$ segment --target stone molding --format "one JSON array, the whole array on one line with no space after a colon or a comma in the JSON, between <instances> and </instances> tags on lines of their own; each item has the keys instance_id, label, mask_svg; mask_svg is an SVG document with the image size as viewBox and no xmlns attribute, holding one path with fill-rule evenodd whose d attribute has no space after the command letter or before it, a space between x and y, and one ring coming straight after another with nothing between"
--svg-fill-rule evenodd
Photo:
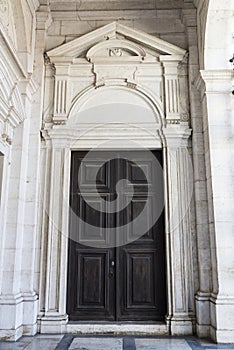
<instances>
[{"instance_id":1,"label":"stone molding","mask_svg":"<svg viewBox=\"0 0 234 350\"><path fill-rule=\"evenodd\" d=\"M138 43L143 46L147 46L152 49L160 51L168 55L176 55L180 56L182 61L186 51L178 47L163 40L145 33L138 30L132 29L121 24L117 22L112 23L100 28L80 37L47 52L48 56L55 60L56 57L73 57L79 55L80 50L84 47L88 47L90 43L97 42L101 39L106 40L115 38L117 34L122 36L128 38L128 40L137 40Z\"/></svg>"},{"instance_id":2,"label":"stone molding","mask_svg":"<svg viewBox=\"0 0 234 350\"><path fill-rule=\"evenodd\" d=\"M36 90L37 87L31 76L26 73L20 61L14 48L1 31L0 33L0 42L3 48L0 55L1 68L0 69L0 89L1 93L0 100L0 116L1 128L0 132L3 140L11 144L13 137L13 131L26 117L25 110L26 99L31 100L32 96Z\"/></svg>"},{"instance_id":3,"label":"stone molding","mask_svg":"<svg viewBox=\"0 0 234 350\"><path fill-rule=\"evenodd\" d=\"M68 122L67 121L69 111L68 107L76 97L72 91L76 85L79 91L81 91L79 79L86 80L90 85L94 84L98 88L108 84L110 81L115 79L117 85L121 83L120 79L127 82L127 87L135 89L141 85L148 88L148 81L154 77L158 85L153 88L157 89L156 93L161 99L161 104L164 93L167 107L166 112L166 118L171 120L174 119L188 121L189 113L185 111L186 107L184 101L179 98L179 94L182 96L186 89L186 74L179 78L178 66L181 62L185 64L186 51L155 37L127 27L115 22L114 22L71 41L47 52L45 57L47 65L50 65L51 70L46 76L54 76L55 84L51 89L54 89L54 107L49 114L52 115L52 120L55 125ZM117 49L118 54L113 54ZM152 68L155 73L152 75ZM113 71L113 65L116 67ZM164 75L161 74L164 69Z\"/></svg>"},{"instance_id":4,"label":"stone molding","mask_svg":"<svg viewBox=\"0 0 234 350\"><path fill-rule=\"evenodd\" d=\"M47 52L46 61L44 120L42 134L44 140L42 149L45 174L43 181L42 197L47 205L48 216L41 213L43 241L48 250L42 252L42 271L46 271L46 278L41 279L40 290L44 297L40 300L39 331L44 332L62 332L71 330L66 313L66 272L63 267L67 264L68 212L70 156L72 150L89 149L98 145L102 141L121 140L121 147L125 146L124 142L129 140L140 141L144 147L162 149L165 161L166 227L168 278L168 314L166 320L166 332L176 334L192 334L194 319L193 305L189 301L193 299L193 275L191 263L191 229L189 217L189 209L182 215L183 209L188 205L191 171L189 154L191 131L187 121L180 120L178 64L184 63L185 51L145 33L131 29L114 22ZM137 101L137 106L144 106L153 118L145 123L144 118L140 121L127 122L116 120L106 124L96 121L78 121L77 116L92 101L94 106L98 106L98 100L103 96L121 96L122 101ZM173 80L170 90L167 82ZM116 53L110 54L112 49L117 49ZM176 290L181 290L180 296L176 294ZM182 77L186 80L186 74ZM181 193L179 199L177 193ZM44 232L45 227L49 228Z\"/></svg>"}]
</instances>

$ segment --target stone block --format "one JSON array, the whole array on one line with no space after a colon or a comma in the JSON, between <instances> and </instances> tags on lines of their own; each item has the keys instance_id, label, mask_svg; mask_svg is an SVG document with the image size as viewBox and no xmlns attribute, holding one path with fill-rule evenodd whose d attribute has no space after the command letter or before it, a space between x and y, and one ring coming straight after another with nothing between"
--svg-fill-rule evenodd
<instances>
[{"instance_id":1,"label":"stone block","mask_svg":"<svg viewBox=\"0 0 234 350\"><path fill-rule=\"evenodd\" d=\"M169 9L167 10L174 9L178 9L183 8L184 4L184 1L182 0L175 0L177 1L171 0L157 0L155 3L156 9Z\"/></svg>"},{"instance_id":2,"label":"stone block","mask_svg":"<svg viewBox=\"0 0 234 350\"><path fill-rule=\"evenodd\" d=\"M77 3L74 1L68 1L64 0L66 1L55 2L50 4L50 7L51 11L76 11L77 7Z\"/></svg>"},{"instance_id":3,"label":"stone block","mask_svg":"<svg viewBox=\"0 0 234 350\"><path fill-rule=\"evenodd\" d=\"M103 0L94 1L96 0L93 0L89 1L84 1L80 3L79 3L77 8L81 11L87 10L85 11L100 10L124 10L143 9L141 8L148 9L155 9L155 1L153 0L144 0L143 2L139 0L130 0L126 1L118 0L113 0L109 1Z\"/></svg>"},{"instance_id":4,"label":"stone block","mask_svg":"<svg viewBox=\"0 0 234 350\"><path fill-rule=\"evenodd\" d=\"M208 325L210 324L210 304L209 300L208 300L203 297L199 298L198 296L196 302L196 307L198 323L205 325L205 324Z\"/></svg>"},{"instance_id":5,"label":"stone block","mask_svg":"<svg viewBox=\"0 0 234 350\"><path fill-rule=\"evenodd\" d=\"M119 19L117 22L124 25L129 27L132 28L133 28L134 21L133 20L123 19ZM112 20L97 20L96 23L96 28L99 28L113 22Z\"/></svg>"},{"instance_id":6,"label":"stone block","mask_svg":"<svg viewBox=\"0 0 234 350\"><path fill-rule=\"evenodd\" d=\"M68 11L53 11L52 14L53 19L57 21L68 20L68 21L71 20L76 20L78 19L77 14L77 12L75 11L70 11L66 10Z\"/></svg>"},{"instance_id":7,"label":"stone block","mask_svg":"<svg viewBox=\"0 0 234 350\"><path fill-rule=\"evenodd\" d=\"M197 224L207 224L208 222L208 213L207 202L206 200L204 201L199 201L199 205L196 206L196 212L197 220Z\"/></svg>"},{"instance_id":8,"label":"stone block","mask_svg":"<svg viewBox=\"0 0 234 350\"><path fill-rule=\"evenodd\" d=\"M204 134L202 133L194 133L193 136L193 152L197 154L204 154Z\"/></svg>"},{"instance_id":9,"label":"stone block","mask_svg":"<svg viewBox=\"0 0 234 350\"><path fill-rule=\"evenodd\" d=\"M199 206L199 201L206 201L207 199L207 190L205 178L204 180L196 181L195 184L195 189L194 187L196 202L197 200L198 204Z\"/></svg>"},{"instance_id":10,"label":"stone block","mask_svg":"<svg viewBox=\"0 0 234 350\"><path fill-rule=\"evenodd\" d=\"M60 34L61 26L61 22L59 21L53 21L49 28L48 27L47 34L50 35L58 35Z\"/></svg>"},{"instance_id":11,"label":"stone block","mask_svg":"<svg viewBox=\"0 0 234 350\"><path fill-rule=\"evenodd\" d=\"M181 10L179 9L162 9L164 10L157 9L156 12L157 18L175 18L180 19L181 15Z\"/></svg>"},{"instance_id":12,"label":"stone block","mask_svg":"<svg viewBox=\"0 0 234 350\"><path fill-rule=\"evenodd\" d=\"M47 51L52 49L63 44L65 41L65 36L47 36L46 40L45 49Z\"/></svg>"},{"instance_id":13,"label":"stone block","mask_svg":"<svg viewBox=\"0 0 234 350\"><path fill-rule=\"evenodd\" d=\"M198 54L198 50L197 46L189 46L189 60L190 64L196 64L194 65L198 64L199 60Z\"/></svg>"},{"instance_id":14,"label":"stone block","mask_svg":"<svg viewBox=\"0 0 234 350\"><path fill-rule=\"evenodd\" d=\"M193 116L191 120L192 126L193 131L197 133L201 133L203 130L203 121L201 116L194 115L196 116Z\"/></svg>"},{"instance_id":15,"label":"stone block","mask_svg":"<svg viewBox=\"0 0 234 350\"><path fill-rule=\"evenodd\" d=\"M88 20L86 21L95 20L109 20L116 21L120 19L124 19L128 20L133 19L139 19L143 18L148 19L152 18L151 19L156 17L156 11L154 10L140 9L136 10L113 10L109 11L105 10L93 11L83 11L79 12L79 17L77 17L81 20Z\"/></svg>"},{"instance_id":16,"label":"stone block","mask_svg":"<svg viewBox=\"0 0 234 350\"><path fill-rule=\"evenodd\" d=\"M203 154L195 154L193 155L194 163L194 179L195 181L204 180L206 175L205 168L205 158Z\"/></svg>"},{"instance_id":17,"label":"stone block","mask_svg":"<svg viewBox=\"0 0 234 350\"><path fill-rule=\"evenodd\" d=\"M170 43L178 46L182 48L183 49L187 50L188 48L188 44L186 34L183 32L179 33L165 33L161 34L161 33L158 35L161 39L166 41Z\"/></svg>"},{"instance_id":18,"label":"stone block","mask_svg":"<svg viewBox=\"0 0 234 350\"><path fill-rule=\"evenodd\" d=\"M134 28L137 29L144 31L150 34L155 33L160 33L158 34L165 33L183 33L185 28L184 27L180 20L176 19L168 18L159 19L159 18L155 19L157 18L148 19L150 18L146 18L144 19L140 19L134 20Z\"/></svg>"},{"instance_id":19,"label":"stone block","mask_svg":"<svg viewBox=\"0 0 234 350\"><path fill-rule=\"evenodd\" d=\"M96 22L94 21L80 21L76 20L78 21L62 21L61 28L61 35L82 35L87 33L95 29L96 29Z\"/></svg>"}]
</instances>

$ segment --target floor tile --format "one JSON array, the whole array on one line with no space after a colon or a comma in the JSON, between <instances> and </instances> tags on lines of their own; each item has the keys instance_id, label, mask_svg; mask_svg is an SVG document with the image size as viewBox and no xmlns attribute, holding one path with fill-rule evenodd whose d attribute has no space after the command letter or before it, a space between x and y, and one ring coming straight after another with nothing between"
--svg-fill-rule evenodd
<instances>
[{"instance_id":1,"label":"floor tile","mask_svg":"<svg viewBox=\"0 0 234 350\"><path fill-rule=\"evenodd\" d=\"M190 346L189 346L185 340L181 339L154 339L145 338L141 339L135 339L136 349L137 350L191 350Z\"/></svg>"},{"instance_id":2,"label":"floor tile","mask_svg":"<svg viewBox=\"0 0 234 350\"><path fill-rule=\"evenodd\" d=\"M33 340L33 338L29 337L23 337L25 338L21 338L19 341L15 342L0 342L0 350L25 350L25 349Z\"/></svg>"},{"instance_id":3,"label":"floor tile","mask_svg":"<svg viewBox=\"0 0 234 350\"><path fill-rule=\"evenodd\" d=\"M63 336L36 336L30 344L26 346L24 350L54 350L58 343L61 341L62 337Z\"/></svg>"},{"instance_id":4,"label":"floor tile","mask_svg":"<svg viewBox=\"0 0 234 350\"><path fill-rule=\"evenodd\" d=\"M122 350L123 348L123 340L119 338L81 338L77 337L79 338L75 338L69 348L69 350Z\"/></svg>"}]
</instances>

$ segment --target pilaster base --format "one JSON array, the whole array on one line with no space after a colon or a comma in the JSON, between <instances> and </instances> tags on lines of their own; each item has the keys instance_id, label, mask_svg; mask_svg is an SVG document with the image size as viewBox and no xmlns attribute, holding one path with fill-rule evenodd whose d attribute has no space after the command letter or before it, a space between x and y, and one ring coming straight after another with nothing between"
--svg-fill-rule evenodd
<instances>
[{"instance_id":1,"label":"pilaster base","mask_svg":"<svg viewBox=\"0 0 234 350\"><path fill-rule=\"evenodd\" d=\"M9 341L15 341L21 337L23 333L22 319L23 317L23 299L20 293L16 295L1 295L0 300L0 340Z\"/></svg>"},{"instance_id":2,"label":"pilaster base","mask_svg":"<svg viewBox=\"0 0 234 350\"><path fill-rule=\"evenodd\" d=\"M196 332L197 336L201 338L205 338L210 336L210 293L200 292L198 292L195 299L196 305Z\"/></svg>"},{"instance_id":3,"label":"pilaster base","mask_svg":"<svg viewBox=\"0 0 234 350\"><path fill-rule=\"evenodd\" d=\"M196 324L196 334L198 338L209 338L210 336L210 325L202 325Z\"/></svg>"},{"instance_id":4,"label":"pilaster base","mask_svg":"<svg viewBox=\"0 0 234 350\"><path fill-rule=\"evenodd\" d=\"M171 335L193 335L194 331L194 320L189 318L189 319L185 317L184 318L182 317L178 318L176 317L172 317L170 322L171 324Z\"/></svg>"},{"instance_id":5,"label":"pilaster base","mask_svg":"<svg viewBox=\"0 0 234 350\"><path fill-rule=\"evenodd\" d=\"M37 320L38 300L38 296L34 293L26 293L28 294L8 295L2 295L0 298L0 340L5 341L15 341L19 339L22 335L29 335L31 336L37 334Z\"/></svg>"},{"instance_id":6,"label":"pilaster base","mask_svg":"<svg viewBox=\"0 0 234 350\"><path fill-rule=\"evenodd\" d=\"M0 341L16 341L20 338L22 337L23 333L23 327L21 326L16 329L1 329L0 332Z\"/></svg>"},{"instance_id":7,"label":"pilaster base","mask_svg":"<svg viewBox=\"0 0 234 350\"><path fill-rule=\"evenodd\" d=\"M234 297L218 296L213 295L210 299L211 321L211 326L210 333L211 337L215 342L220 343L234 343L234 327L233 329L234 321Z\"/></svg>"},{"instance_id":8,"label":"pilaster base","mask_svg":"<svg viewBox=\"0 0 234 350\"><path fill-rule=\"evenodd\" d=\"M66 333L66 327L68 320L68 315L62 315L58 316L46 316L38 317L38 332L41 333L60 334Z\"/></svg>"},{"instance_id":9,"label":"pilaster base","mask_svg":"<svg viewBox=\"0 0 234 350\"><path fill-rule=\"evenodd\" d=\"M210 335L213 341L215 341L216 343L231 344L229 343L233 344L234 342L234 330L218 330L211 326L210 331Z\"/></svg>"},{"instance_id":10,"label":"pilaster base","mask_svg":"<svg viewBox=\"0 0 234 350\"><path fill-rule=\"evenodd\" d=\"M36 334L37 332L37 323L38 303L38 296L34 293L26 293L22 295L23 297L23 334L28 336L32 336Z\"/></svg>"}]
</instances>

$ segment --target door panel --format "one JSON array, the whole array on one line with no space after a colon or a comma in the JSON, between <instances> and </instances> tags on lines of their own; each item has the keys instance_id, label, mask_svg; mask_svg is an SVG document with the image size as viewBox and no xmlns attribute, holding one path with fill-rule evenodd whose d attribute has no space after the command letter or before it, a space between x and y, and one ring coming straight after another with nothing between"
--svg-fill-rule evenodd
<instances>
[{"instance_id":1,"label":"door panel","mask_svg":"<svg viewBox=\"0 0 234 350\"><path fill-rule=\"evenodd\" d=\"M115 279L109 277L110 266L110 262L115 259L115 249L92 248L91 245L97 246L101 244L108 243L109 237L105 229L114 225L114 214L106 214L107 208L111 194L111 186L110 182L114 168L108 163L101 166L104 157L100 157L100 153L97 152L94 159L83 160L87 152L72 152L71 173L70 208L70 227L68 277L68 287L67 308L70 320L74 321L85 320L115 320ZM94 182L94 174L98 174ZM101 201L100 195L105 200ZM77 221L77 216L81 219ZM78 175L80 181L78 184Z\"/></svg>"},{"instance_id":2,"label":"door panel","mask_svg":"<svg viewBox=\"0 0 234 350\"><path fill-rule=\"evenodd\" d=\"M79 248L79 244L74 244L74 242L70 241L70 258L72 257L72 269L70 265L70 269L74 272L70 274L70 279L68 283L68 300L67 307L70 320L76 321L83 320L114 320L115 318L114 302L113 298L115 290L114 289L114 280L109 278L110 262L114 259L113 250L93 249Z\"/></svg>"},{"instance_id":3,"label":"door panel","mask_svg":"<svg viewBox=\"0 0 234 350\"><path fill-rule=\"evenodd\" d=\"M117 277L119 281L119 297L118 312L117 319L123 321L131 320L144 321L160 321L164 320L166 313L166 296L165 273L164 242L161 238L163 223L163 213L159 221L152 230L136 241L124 247L119 247L117 250L119 265L118 269L119 273Z\"/></svg>"},{"instance_id":4,"label":"door panel","mask_svg":"<svg viewBox=\"0 0 234 350\"><path fill-rule=\"evenodd\" d=\"M156 223L152 226L151 221L153 214L163 197L163 181L153 163L144 157L144 152L134 152L134 159L132 159L132 152L125 152L125 159L120 158L106 162L102 161L108 157L108 152L96 152L92 159L82 161L87 152L72 152L70 207L71 207L68 275L67 311L72 321L86 320L93 321L97 320L120 321L156 321L164 319L166 312L165 250L164 229L164 213L162 213ZM126 234L129 244L115 248L91 248L86 245L93 243L98 247L98 243L108 242L110 238L107 229L114 228L118 232L118 227L128 224ZM116 183L122 179L127 179L120 195L126 206L121 212L107 213L108 206L116 194ZM143 236L133 241L135 233L131 222L147 207L141 222L146 229ZM155 151L154 155L162 165L162 156L160 151ZM95 226L95 230L91 232L85 223ZM76 219L76 215L83 219L83 223ZM146 207L146 200L150 201L150 206ZM78 173L81 179L78 185ZM98 174L95 181L93 174ZM156 200L154 193L158 194Z\"/></svg>"}]
</instances>

